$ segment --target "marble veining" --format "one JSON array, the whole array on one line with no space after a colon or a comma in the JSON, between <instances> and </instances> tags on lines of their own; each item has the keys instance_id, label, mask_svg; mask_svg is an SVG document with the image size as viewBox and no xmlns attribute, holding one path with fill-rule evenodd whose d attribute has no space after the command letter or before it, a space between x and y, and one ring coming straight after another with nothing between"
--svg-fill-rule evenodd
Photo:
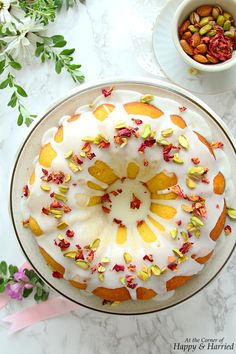
<instances>
[{"instance_id":1,"label":"marble veining","mask_svg":"<svg viewBox=\"0 0 236 354\"><path fill-rule=\"evenodd\" d=\"M174 342L183 343L186 338L223 338L230 344L235 338L236 304L236 254L227 266L216 280L202 292L181 305L161 313L136 317L129 316L125 317L102 314L79 307L76 311L51 320L39 323L12 336L7 335L8 324L0 322L0 333L1 353L6 354L52 354L96 354L146 353L155 354L183 353L174 349ZM152 7L154 12L165 2L160 0L87 0L87 6L78 3L74 9L59 14L57 22L50 27L50 33L63 33L68 41L68 46L76 48L76 60L82 63L87 82L118 75L141 76L153 76L144 71L139 65L136 57L133 43L135 30L139 31L139 26L135 18L136 13ZM0 193L1 197L0 210L0 235L1 239L0 258L18 264L23 263L24 258L15 238L8 214L8 199L7 188L9 176L16 152L27 131L26 127L18 128L16 124L16 113L4 105L10 93L5 91L0 93ZM20 84L23 84L29 94L27 101L28 108L38 115L49 104L75 85L71 79L64 74L60 76L55 75L52 62L43 65L33 62L18 75ZM234 135L236 131L236 90L219 95L199 97L205 100L223 119ZM12 302L0 312L0 319L11 313L33 304L31 300L24 303ZM202 350L201 354L206 354L212 352Z\"/></svg>"}]
</instances>

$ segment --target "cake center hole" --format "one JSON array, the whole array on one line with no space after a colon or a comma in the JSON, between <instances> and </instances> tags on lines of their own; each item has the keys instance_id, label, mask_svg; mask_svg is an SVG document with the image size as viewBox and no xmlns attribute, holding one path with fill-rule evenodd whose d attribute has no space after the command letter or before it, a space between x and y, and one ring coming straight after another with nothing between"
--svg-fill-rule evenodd
<instances>
[{"instance_id":1,"label":"cake center hole","mask_svg":"<svg viewBox=\"0 0 236 354\"><path fill-rule=\"evenodd\" d=\"M128 179L118 180L114 183L107 189L103 199L102 207L104 212L107 213L110 220L118 224L126 226L132 225L136 223L145 219L149 211L151 202L150 193L145 186L141 182L136 180Z\"/></svg>"}]
</instances>

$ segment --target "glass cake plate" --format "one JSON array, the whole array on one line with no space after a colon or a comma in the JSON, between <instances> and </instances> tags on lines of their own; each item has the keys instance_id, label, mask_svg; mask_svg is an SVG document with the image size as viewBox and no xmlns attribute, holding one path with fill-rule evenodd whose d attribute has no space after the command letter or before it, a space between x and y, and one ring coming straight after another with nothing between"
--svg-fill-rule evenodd
<instances>
[{"instance_id":1,"label":"glass cake plate","mask_svg":"<svg viewBox=\"0 0 236 354\"><path fill-rule=\"evenodd\" d=\"M224 233L220 236L215 249L214 255L201 272L183 286L178 289L170 296L164 298L156 296L154 299L146 301L127 301L116 306L102 305L102 300L95 296L79 290L73 287L67 282L53 278L50 270L38 250L37 243L30 230L23 228L21 224L21 205L22 181L28 180L32 169L32 163L39 152L43 135L50 128L58 125L60 118L64 115L73 115L78 107L93 101L101 92L101 88L113 86L117 89L138 91L142 94L147 93L175 100L182 106L186 106L200 114L205 119L214 135L214 140L224 141L225 146L224 151L229 157L232 170L236 170L236 145L230 132L219 116L200 100L183 89L163 81L141 78L117 78L100 81L90 85L85 84L69 92L47 109L32 126L18 152L12 171L9 194L10 200L10 214L18 242L26 258L42 279L52 288L66 298L78 304L91 309L107 313L123 315L135 315L149 313L167 309L184 301L196 294L208 285L217 276L231 256L235 248L236 242L234 237L225 237ZM233 236L236 230L235 224L231 222Z\"/></svg>"}]
</instances>

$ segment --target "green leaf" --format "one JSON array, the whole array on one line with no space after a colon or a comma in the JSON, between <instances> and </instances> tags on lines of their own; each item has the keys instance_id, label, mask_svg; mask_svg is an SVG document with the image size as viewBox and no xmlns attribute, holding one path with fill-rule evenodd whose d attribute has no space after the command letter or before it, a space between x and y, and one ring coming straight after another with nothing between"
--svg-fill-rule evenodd
<instances>
[{"instance_id":1,"label":"green leaf","mask_svg":"<svg viewBox=\"0 0 236 354\"><path fill-rule=\"evenodd\" d=\"M9 271L10 276L13 276L14 273L18 272L18 267L13 265L9 265L8 269Z\"/></svg>"},{"instance_id":2,"label":"green leaf","mask_svg":"<svg viewBox=\"0 0 236 354\"><path fill-rule=\"evenodd\" d=\"M17 121L18 126L21 126L23 123L23 119L24 121L22 114L19 114Z\"/></svg>"},{"instance_id":3,"label":"green leaf","mask_svg":"<svg viewBox=\"0 0 236 354\"><path fill-rule=\"evenodd\" d=\"M60 74L63 67L63 63L61 61L57 61L55 64L55 70L57 74Z\"/></svg>"},{"instance_id":4,"label":"green leaf","mask_svg":"<svg viewBox=\"0 0 236 354\"><path fill-rule=\"evenodd\" d=\"M3 282L0 286L0 293L3 293L4 292L6 288L6 284L4 283Z\"/></svg>"},{"instance_id":5,"label":"green leaf","mask_svg":"<svg viewBox=\"0 0 236 354\"><path fill-rule=\"evenodd\" d=\"M69 64L68 67L72 70L78 69L82 66L79 64Z\"/></svg>"},{"instance_id":6,"label":"green leaf","mask_svg":"<svg viewBox=\"0 0 236 354\"><path fill-rule=\"evenodd\" d=\"M21 64L15 61L11 61L10 60L9 65L16 70L21 70L22 67Z\"/></svg>"},{"instance_id":7,"label":"green leaf","mask_svg":"<svg viewBox=\"0 0 236 354\"><path fill-rule=\"evenodd\" d=\"M53 42L54 44L61 41L64 41L64 36L60 35L53 35L55 36L51 36L50 38Z\"/></svg>"},{"instance_id":8,"label":"green leaf","mask_svg":"<svg viewBox=\"0 0 236 354\"><path fill-rule=\"evenodd\" d=\"M0 76L2 74L5 68L5 64L6 60L5 59L1 61L0 64Z\"/></svg>"},{"instance_id":9,"label":"green leaf","mask_svg":"<svg viewBox=\"0 0 236 354\"><path fill-rule=\"evenodd\" d=\"M37 287L37 292L36 290L37 295L41 298L42 294L43 296L43 291L42 287Z\"/></svg>"},{"instance_id":10,"label":"green leaf","mask_svg":"<svg viewBox=\"0 0 236 354\"><path fill-rule=\"evenodd\" d=\"M7 263L4 261L3 260L0 264L0 273L4 274L2 275L7 275L7 268L8 270Z\"/></svg>"},{"instance_id":11,"label":"green leaf","mask_svg":"<svg viewBox=\"0 0 236 354\"><path fill-rule=\"evenodd\" d=\"M48 299L49 295L49 291L47 291L43 290L43 295L41 296L41 300L44 301L46 301Z\"/></svg>"},{"instance_id":12,"label":"green leaf","mask_svg":"<svg viewBox=\"0 0 236 354\"><path fill-rule=\"evenodd\" d=\"M4 89L5 88L9 85L10 81L8 77L6 80L2 81L0 85L0 89Z\"/></svg>"},{"instance_id":13,"label":"green leaf","mask_svg":"<svg viewBox=\"0 0 236 354\"><path fill-rule=\"evenodd\" d=\"M15 85L15 86L17 89L18 94L23 97L27 97L28 96L24 89L20 86L19 85Z\"/></svg>"},{"instance_id":14,"label":"green leaf","mask_svg":"<svg viewBox=\"0 0 236 354\"><path fill-rule=\"evenodd\" d=\"M64 39L64 41L62 40L63 41L59 41L54 44L53 47L58 48L64 47L67 43Z\"/></svg>"},{"instance_id":15,"label":"green leaf","mask_svg":"<svg viewBox=\"0 0 236 354\"><path fill-rule=\"evenodd\" d=\"M68 56L74 53L75 51L75 49L66 49L62 51L61 50L60 55L63 55Z\"/></svg>"},{"instance_id":16,"label":"green leaf","mask_svg":"<svg viewBox=\"0 0 236 354\"><path fill-rule=\"evenodd\" d=\"M27 127L29 127L33 121L34 120L28 117L25 118L25 123ZM36 117L36 116L35 115L35 117Z\"/></svg>"},{"instance_id":17,"label":"green leaf","mask_svg":"<svg viewBox=\"0 0 236 354\"><path fill-rule=\"evenodd\" d=\"M36 48L35 52L35 56L38 57L39 57L44 50L44 45L40 45Z\"/></svg>"},{"instance_id":18,"label":"green leaf","mask_svg":"<svg viewBox=\"0 0 236 354\"><path fill-rule=\"evenodd\" d=\"M15 92L13 92L13 93L9 102L8 101L8 106L12 107L13 109L15 107L18 101L18 100L17 96Z\"/></svg>"},{"instance_id":19,"label":"green leaf","mask_svg":"<svg viewBox=\"0 0 236 354\"><path fill-rule=\"evenodd\" d=\"M28 289L24 288L23 293L24 294L22 294L24 298L26 298L32 293L33 289L34 288Z\"/></svg>"}]
</instances>

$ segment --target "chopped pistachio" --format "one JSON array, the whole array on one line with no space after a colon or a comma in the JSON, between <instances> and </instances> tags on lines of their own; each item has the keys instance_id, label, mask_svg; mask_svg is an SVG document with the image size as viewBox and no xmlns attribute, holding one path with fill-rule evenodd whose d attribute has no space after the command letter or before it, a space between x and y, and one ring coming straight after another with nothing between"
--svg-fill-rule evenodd
<instances>
[{"instance_id":1,"label":"chopped pistachio","mask_svg":"<svg viewBox=\"0 0 236 354\"><path fill-rule=\"evenodd\" d=\"M171 136L173 133L173 129L171 128L167 128L169 129L166 129L162 131L161 132L162 137L166 138Z\"/></svg>"},{"instance_id":2,"label":"chopped pistachio","mask_svg":"<svg viewBox=\"0 0 236 354\"><path fill-rule=\"evenodd\" d=\"M66 174L65 177L65 178L64 182L67 183L71 180L71 178L70 174Z\"/></svg>"},{"instance_id":3,"label":"chopped pistachio","mask_svg":"<svg viewBox=\"0 0 236 354\"><path fill-rule=\"evenodd\" d=\"M188 188L193 189L196 187L196 183L189 177L186 177L186 184Z\"/></svg>"},{"instance_id":4,"label":"chopped pistachio","mask_svg":"<svg viewBox=\"0 0 236 354\"><path fill-rule=\"evenodd\" d=\"M60 240L63 240L64 238L64 236L60 234L56 237Z\"/></svg>"},{"instance_id":5,"label":"chopped pistachio","mask_svg":"<svg viewBox=\"0 0 236 354\"><path fill-rule=\"evenodd\" d=\"M140 98L140 102L144 103L148 103L154 99L154 96L150 94L146 94L144 95Z\"/></svg>"},{"instance_id":6,"label":"chopped pistachio","mask_svg":"<svg viewBox=\"0 0 236 354\"><path fill-rule=\"evenodd\" d=\"M186 230L190 232L197 230L196 229L196 228L192 223L188 223L187 225L186 223Z\"/></svg>"},{"instance_id":7,"label":"chopped pistachio","mask_svg":"<svg viewBox=\"0 0 236 354\"><path fill-rule=\"evenodd\" d=\"M98 276L99 281L102 282L104 281L104 273L99 273Z\"/></svg>"},{"instance_id":8,"label":"chopped pistachio","mask_svg":"<svg viewBox=\"0 0 236 354\"><path fill-rule=\"evenodd\" d=\"M95 138L90 136L86 136L81 139L83 142L94 142Z\"/></svg>"},{"instance_id":9,"label":"chopped pistachio","mask_svg":"<svg viewBox=\"0 0 236 354\"><path fill-rule=\"evenodd\" d=\"M184 241L188 241L188 237L186 232L182 231L180 233L184 240Z\"/></svg>"},{"instance_id":10,"label":"chopped pistachio","mask_svg":"<svg viewBox=\"0 0 236 354\"><path fill-rule=\"evenodd\" d=\"M192 207L184 204L182 204L181 207L182 210L188 213L191 213L193 211Z\"/></svg>"},{"instance_id":11,"label":"chopped pistachio","mask_svg":"<svg viewBox=\"0 0 236 354\"><path fill-rule=\"evenodd\" d=\"M188 149L189 145L189 143L187 139L184 135L180 135L178 139L179 144L180 144L183 148Z\"/></svg>"},{"instance_id":12,"label":"chopped pistachio","mask_svg":"<svg viewBox=\"0 0 236 354\"><path fill-rule=\"evenodd\" d=\"M106 264L110 263L110 258L106 257L104 257L101 259L101 263Z\"/></svg>"},{"instance_id":13,"label":"chopped pistachio","mask_svg":"<svg viewBox=\"0 0 236 354\"><path fill-rule=\"evenodd\" d=\"M143 127L142 133L141 137L144 139L148 138L150 136L151 132L151 125L149 124L145 124Z\"/></svg>"},{"instance_id":14,"label":"chopped pistachio","mask_svg":"<svg viewBox=\"0 0 236 354\"><path fill-rule=\"evenodd\" d=\"M66 194L68 192L69 188L68 186L64 185L60 185L58 188L61 193Z\"/></svg>"},{"instance_id":15,"label":"chopped pistachio","mask_svg":"<svg viewBox=\"0 0 236 354\"><path fill-rule=\"evenodd\" d=\"M177 263L179 264L183 262L188 260L189 257L185 255L182 256L184 257L178 258Z\"/></svg>"},{"instance_id":16,"label":"chopped pistachio","mask_svg":"<svg viewBox=\"0 0 236 354\"><path fill-rule=\"evenodd\" d=\"M99 273L103 273L107 270L106 269L104 266L100 265L97 269Z\"/></svg>"},{"instance_id":17,"label":"chopped pistachio","mask_svg":"<svg viewBox=\"0 0 236 354\"><path fill-rule=\"evenodd\" d=\"M182 258L183 256L183 255L178 249L174 249L172 250L175 255L179 258Z\"/></svg>"},{"instance_id":18,"label":"chopped pistachio","mask_svg":"<svg viewBox=\"0 0 236 354\"><path fill-rule=\"evenodd\" d=\"M191 223L195 226L197 227L201 227L205 225L204 224L202 221L203 220L201 220L197 217L196 216L192 216L190 219Z\"/></svg>"},{"instance_id":19,"label":"chopped pistachio","mask_svg":"<svg viewBox=\"0 0 236 354\"><path fill-rule=\"evenodd\" d=\"M152 275L153 273L156 277L157 276L161 275L161 269L156 265L152 265L151 268Z\"/></svg>"},{"instance_id":20,"label":"chopped pistachio","mask_svg":"<svg viewBox=\"0 0 236 354\"><path fill-rule=\"evenodd\" d=\"M236 219L236 210L232 208L227 208L227 214L230 218L235 219Z\"/></svg>"},{"instance_id":21,"label":"chopped pistachio","mask_svg":"<svg viewBox=\"0 0 236 354\"><path fill-rule=\"evenodd\" d=\"M126 282L124 277L120 277L119 279L122 284L125 285L126 285Z\"/></svg>"},{"instance_id":22,"label":"chopped pistachio","mask_svg":"<svg viewBox=\"0 0 236 354\"><path fill-rule=\"evenodd\" d=\"M115 129L119 129L126 128L126 122L124 120L120 120L116 122L115 123Z\"/></svg>"},{"instance_id":23,"label":"chopped pistachio","mask_svg":"<svg viewBox=\"0 0 236 354\"><path fill-rule=\"evenodd\" d=\"M81 151L80 154L81 157L84 158L86 157L86 153L83 151Z\"/></svg>"},{"instance_id":24,"label":"chopped pistachio","mask_svg":"<svg viewBox=\"0 0 236 354\"><path fill-rule=\"evenodd\" d=\"M171 237L175 240L177 238L178 234L178 230L179 229L175 228L171 230L170 233Z\"/></svg>"},{"instance_id":25,"label":"chopped pistachio","mask_svg":"<svg viewBox=\"0 0 236 354\"><path fill-rule=\"evenodd\" d=\"M98 246L99 248L100 243L100 239L98 238L94 240L90 245L90 249L93 250L97 250Z\"/></svg>"},{"instance_id":26,"label":"chopped pistachio","mask_svg":"<svg viewBox=\"0 0 236 354\"><path fill-rule=\"evenodd\" d=\"M79 165L78 165L74 162L73 161L69 161L68 166L72 172L76 173L80 170Z\"/></svg>"},{"instance_id":27,"label":"chopped pistachio","mask_svg":"<svg viewBox=\"0 0 236 354\"><path fill-rule=\"evenodd\" d=\"M74 151L70 150L65 154L64 158L65 156L65 159L69 159L73 154L73 152Z\"/></svg>"},{"instance_id":28,"label":"chopped pistachio","mask_svg":"<svg viewBox=\"0 0 236 354\"><path fill-rule=\"evenodd\" d=\"M54 215L58 215L62 216L63 214L63 210L55 209L50 209L50 213Z\"/></svg>"},{"instance_id":29,"label":"chopped pistachio","mask_svg":"<svg viewBox=\"0 0 236 354\"><path fill-rule=\"evenodd\" d=\"M156 140L157 144L164 146L166 146L170 145L170 142L163 138L159 138L158 140L157 138L157 142Z\"/></svg>"},{"instance_id":30,"label":"chopped pistachio","mask_svg":"<svg viewBox=\"0 0 236 354\"><path fill-rule=\"evenodd\" d=\"M201 230L197 229L195 231L194 229L194 234L198 239L201 235Z\"/></svg>"},{"instance_id":31,"label":"chopped pistachio","mask_svg":"<svg viewBox=\"0 0 236 354\"><path fill-rule=\"evenodd\" d=\"M63 195L55 193L54 196L55 199L63 202L64 203L68 202L67 201L67 198Z\"/></svg>"},{"instance_id":32,"label":"chopped pistachio","mask_svg":"<svg viewBox=\"0 0 236 354\"><path fill-rule=\"evenodd\" d=\"M85 270L87 270L89 267L89 263L87 261L83 260L79 260L81 259L75 261L76 265Z\"/></svg>"},{"instance_id":33,"label":"chopped pistachio","mask_svg":"<svg viewBox=\"0 0 236 354\"><path fill-rule=\"evenodd\" d=\"M173 159L174 162L179 164L183 164L185 162L180 158L179 153L175 153Z\"/></svg>"},{"instance_id":34,"label":"chopped pistachio","mask_svg":"<svg viewBox=\"0 0 236 354\"><path fill-rule=\"evenodd\" d=\"M120 146L121 148L125 147L128 143L128 139L124 137L123 136L122 141L123 141L121 145Z\"/></svg>"},{"instance_id":35,"label":"chopped pistachio","mask_svg":"<svg viewBox=\"0 0 236 354\"><path fill-rule=\"evenodd\" d=\"M77 251L69 251L64 253L64 257L68 258L75 259L76 255L77 255Z\"/></svg>"},{"instance_id":36,"label":"chopped pistachio","mask_svg":"<svg viewBox=\"0 0 236 354\"><path fill-rule=\"evenodd\" d=\"M121 302L122 301L112 301L111 306L118 306Z\"/></svg>"},{"instance_id":37,"label":"chopped pistachio","mask_svg":"<svg viewBox=\"0 0 236 354\"><path fill-rule=\"evenodd\" d=\"M125 261L126 264L128 264L132 262L132 257L129 253L125 252L123 255L123 257Z\"/></svg>"},{"instance_id":38,"label":"chopped pistachio","mask_svg":"<svg viewBox=\"0 0 236 354\"><path fill-rule=\"evenodd\" d=\"M192 167L194 168L189 168L188 171L188 175L194 177L199 178L197 177L201 177L205 172L205 169L202 167Z\"/></svg>"},{"instance_id":39,"label":"chopped pistachio","mask_svg":"<svg viewBox=\"0 0 236 354\"><path fill-rule=\"evenodd\" d=\"M68 224L65 222L60 222L59 224L58 222L57 228L61 230L62 230L68 227Z\"/></svg>"},{"instance_id":40,"label":"chopped pistachio","mask_svg":"<svg viewBox=\"0 0 236 354\"><path fill-rule=\"evenodd\" d=\"M137 276L139 276L137 277L143 281L147 281L150 277L149 274L143 271L139 271Z\"/></svg>"},{"instance_id":41,"label":"chopped pistachio","mask_svg":"<svg viewBox=\"0 0 236 354\"><path fill-rule=\"evenodd\" d=\"M51 187L47 184L42 184L40 187L42 190L47 192L51 190Z\"/></svg>"},{"instance_id":42,"label":"chopped pistachio","mask_svg":"<svg viewBox=\"0 0 236 354\"><path fill-rule=\"evenodd\" d=\"M89 105L89 108L93 108L94 107L94 103L89 103L88 107Z\"/></svg>"}]
</instances>

